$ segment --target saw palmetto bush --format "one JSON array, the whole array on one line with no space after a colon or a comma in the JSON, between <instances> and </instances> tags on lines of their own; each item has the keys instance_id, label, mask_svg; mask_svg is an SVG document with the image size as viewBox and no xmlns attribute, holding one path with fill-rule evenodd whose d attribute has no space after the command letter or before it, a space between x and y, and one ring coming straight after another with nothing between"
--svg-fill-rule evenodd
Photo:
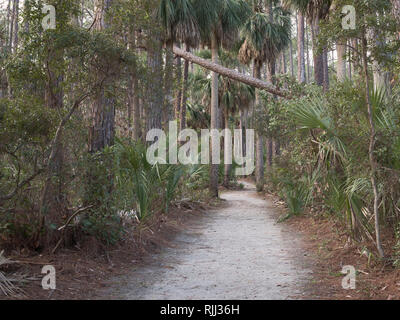
<instances>
[{"instance_id":1,"label":"saw palmetto bush","mask_svg":"<svg viewBox=\"0 0 400 320\"><path fill-rule=\"evenodd\" d=\"M137 216L140 221L144 220L153 213L159 211L168 213L172 201L175 200L180 191L181 184L185 184L186 189L194 190L201 181L207 182L208 178L206 167L202 165L160 164L150 164L147 159L146 154L146 146L139 142L131 142L118 140L115 147L115 159L118 170L116 177L117 192L120 194L120 210L125 211L135 210Z\"/></svg>"},{"instance_id":2,"label":"saw palmetto bush","mask_svg":"<svg viewBox=\"0 0 400 320\"><path fill-rule=\"evenodd\" d=\"M273 189L279 189L281 196L287 203L290 213L301 212L307 204L319 205L327 212L340 218L347 226L354 238L374 240L373 190L370 179L370 168L368 164L368 142L369 126L365 104L365 98L356 94L357 86L346 81L331 88L328 95L323 94L320 89L311 85L306 87L301 97L288 102L279 103L280 116L275 118L280 129L279 134L285 145L285 150L273 167L273 171L270 175L275 185ZM397 94L392 94L390 100L384 92L372 89L370 95L377 127L377 138L376 153L379 165L378 175L379 207L382 223L388 226L396 226L399 220L399 191L400 127L398 106L400 102ZM308 192L302 192L305 185Z\"/></svg>"}]
</instances>

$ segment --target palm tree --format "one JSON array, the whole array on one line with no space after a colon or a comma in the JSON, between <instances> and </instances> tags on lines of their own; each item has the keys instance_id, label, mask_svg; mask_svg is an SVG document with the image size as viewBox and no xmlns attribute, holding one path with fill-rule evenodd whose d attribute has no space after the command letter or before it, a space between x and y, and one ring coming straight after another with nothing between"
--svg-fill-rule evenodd
<instances>
[{"instance_id":1,"label":"palm tree","mask_svg":"<svg viewBox=\"0 0 400 320\"><path fill-rule=\"evenodd\" d=\"M315 81L318 85L322 86L327 87L326 81L328 80L326 76L324 80L324 64L323 53L320 53L317 49L317 40L320 30L320 21L326 19L329 13L330 8L333 0L285 0L286 4L292 5L306 15L309 21L311 27L313 47L314 61L314 67Z\"/></svg>"},{"instance_id":2,"label":"palm tree","mask_svg":"<svg viewBox=\"0 0 400 320\"><path fill-rule=\"evenodd\" d=\"M254 88L251 86L231 79L223 76L219 76L219 99L221 107L223 110L223 122L224 128L229 130L229 126L231 118L239 110L248 109L249 105L254 99ZM199 71L193 74L191 78L191 100L195 106L204 106L210 104L210 100L212 84L212 80L207 76L208 72ZM239 63L236 58L231 59L230 55L233 53L224 54L227 52L223 51L224 55L221 55L221 59L225 65L238 65ZM224 177L224 186L229 187L232 165L228 164L225 164ZM203 56L210 56L210 52L206 50L199 53ZM200 128L196 125L191 127L197 129ZM198 119L201 120L202 116L198 116ZM205 121L199 121L200 124ZM193 107L191 111L193 115Z\"/></svg>"},{"instance_id":3,"label":"palm tree","mask_svg":"<svg viewBox=\"0 0 400 320\"><path fill-rule=\"evenodd\" d=\"M237 35L240 27L246 20L250 12L249 7L245 1L241 0L197 0L193 2L201 34L202 40L211 47L212 62L218 64L219 57L218 50L222 44L224 46L231 44ZM211 108L211 129L218 129L219 99L219 95L218 74L213 71L212 77ZM212 164L210 167L210 191L213 196L218 197L218 165ZM212 133L213 147L215 148L214 142L216 142L215 136Z\"/></svg>"},{"instance_id":4,"label":"palm tree","mask_svg":"<svg viewBox=\"0 0 400 320\"><path fill-rule=\"evenodd\" d=\"M271 81L274 74L275 61L284 48L289 44L290 38L290 19L287 13L282 10L279 6L273 10L271 2L268 6L267 12L264 12L260 3L254 2L254 10L253 14L243 27L242 34L244 38L244 42L239 52L239 58L243 63L248 64L251 60L253 63L253 76L256 78L261 78L261 68L266 61L268 64ZM264 140L260 129L257 134L256 153L257 154L256 173L257 188L260 192L264 186ZM256 89L255 102L257 108L261 103L259 91Z\"/></svg>"},{"instance_id":5,"label":"palm tree","mask_svg":"<svg viewBox=\"0 0 400 320\"><path fill-rule=\"evenodd\" d=\"M173 61L173 46L175 42L184 42L188 51L190 46L194 47L198 43L199 37L197 22L193 6L193 0L161 0L158 8L157 15L164 30L164 40L166 47L166 59L164 85L165 90L164 113L164 122L168 121L172 108ZM176 103L179 106L175 109L179 109L181 121L181 129L183 129L184 123L182 127L186 113L181 107L181 103L186 104L187 73L188 65L186 62L183 83L183 89L179 88ZM178 86L182 86L182 75L180 58L178 58L177 75Z\"/></svg>"}]
</instances>

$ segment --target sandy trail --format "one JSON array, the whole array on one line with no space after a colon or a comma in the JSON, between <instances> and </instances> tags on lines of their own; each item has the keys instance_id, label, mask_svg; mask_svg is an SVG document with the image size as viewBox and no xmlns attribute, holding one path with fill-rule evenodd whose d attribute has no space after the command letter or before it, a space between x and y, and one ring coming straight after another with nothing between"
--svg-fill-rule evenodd
<instances>
[{"instance_id":1,"label":"sandy trail","mask_svg":"<svg viewBox=\"0 0 400 320\"><path fill-rule=\"evenodd\" d=\"M270 299L275 300L301 298L303 287L310 277L310 270L305 266L304 251L300 245L300 237L282 224L277 224L273 204L260 198L252 185L246 183L244 191L231 191L223 193L221 197L228 202L224 208L210 211L206 216L193 223L174 240L174 247L163 249L161 253L152 256L148 262L128 275L112 279L111 284L100 296L110 299L128 299L137 300L141 299L158 300L184 299L195 300L235 299L239 300L250 299Z\"/></svg>"}]
</instances>

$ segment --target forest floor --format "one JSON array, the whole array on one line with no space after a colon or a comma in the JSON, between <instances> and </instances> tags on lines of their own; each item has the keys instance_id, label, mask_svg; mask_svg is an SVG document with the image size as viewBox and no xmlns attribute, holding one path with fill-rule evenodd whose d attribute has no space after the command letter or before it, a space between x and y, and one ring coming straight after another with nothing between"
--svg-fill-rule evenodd
<instances>
[{"instance_id":1,"label":"forest floor","mask_svg":"<svg viewBox=\"0 0 400 320\"><path fill-rule=\"evenodd\" d=\"M293 218L282 223L276 223L280 216L285 213L284 204L274 196L257 194L252 183L245 182L245 190L224 191L221 196L223 200L209 206L199 205L186 205L174 209L170 215L158 217L135 237L135 241L113 249L102 248L94 241L79 248L61 251L55 255L45 255L28 258L13 257L23 263L23 268L17 272L25 272L35 276L37 280L24 287L26 299L335 299L400 299L400 272L387 264L368 259L361 254L362 244L351 244L342 226L333 219L322 215L308 214ZM55 265L57 272L57 290L47 292L41 288L41 266L46 264ZM341 269L345 265L353 265L357 270L356 290L343 290Z\"/></svg>"}]
</instances>

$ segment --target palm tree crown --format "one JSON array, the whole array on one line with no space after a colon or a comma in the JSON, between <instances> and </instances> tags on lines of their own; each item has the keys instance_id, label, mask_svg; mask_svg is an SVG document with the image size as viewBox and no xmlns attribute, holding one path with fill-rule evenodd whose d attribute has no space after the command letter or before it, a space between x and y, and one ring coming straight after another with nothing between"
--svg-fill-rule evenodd
<instances>
[{"instance_id":1,"label":"palm tree crown","mask_svg":"<svg viewBox=\"0 0 400 320\"><path fill-rule=\"evenodd\" d=\"M266 61L270 61L275 60L278 54L289 44L291 31L289 14L279 6L273 9L273 21L271 21L270 16L263 12L261 8L257 9L244 25L241 33L244 41L239 53L239 58L242 63L247 64L253 59L257 63L260 65Z\"/></svg>"}]
</instances>

